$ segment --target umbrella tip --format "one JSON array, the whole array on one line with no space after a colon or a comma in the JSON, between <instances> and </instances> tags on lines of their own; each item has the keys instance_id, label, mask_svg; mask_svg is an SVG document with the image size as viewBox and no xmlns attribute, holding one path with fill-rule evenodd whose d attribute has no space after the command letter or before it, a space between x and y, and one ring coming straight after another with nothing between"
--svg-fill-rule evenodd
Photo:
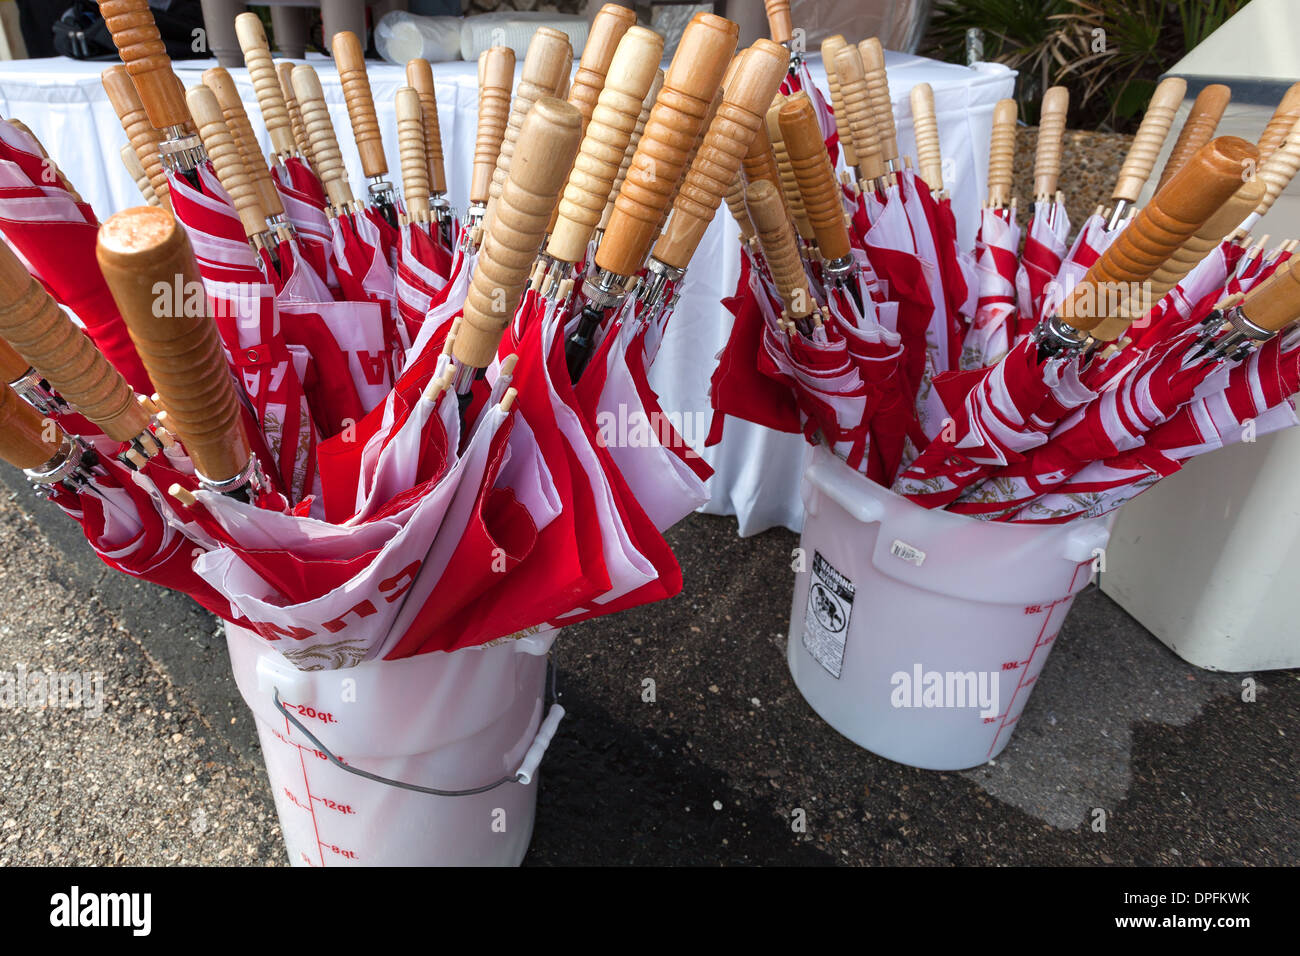
<instances>
[{"instance_id":1,"label":"umbrella tip","mask_svg":"<svg viewBox=\"0 0 1300 956\"><path fill-rule=\"evenodd\" d=\"M168 488L168 493L185 507L192 507L197 504L197 498L187 489L178 483L174 483Z\"/></svg>"},{"instance_id":2,"label":"umbrella tip","mask_svg":"<svg viewBox=\"0 0 1300 956\"><path fill-rule=\"evenodd\" d=\"M502 411L508 413L511 409L517 395L517 389L512 386L507 389L498 405Z\"/></svg>"}]
</instances>

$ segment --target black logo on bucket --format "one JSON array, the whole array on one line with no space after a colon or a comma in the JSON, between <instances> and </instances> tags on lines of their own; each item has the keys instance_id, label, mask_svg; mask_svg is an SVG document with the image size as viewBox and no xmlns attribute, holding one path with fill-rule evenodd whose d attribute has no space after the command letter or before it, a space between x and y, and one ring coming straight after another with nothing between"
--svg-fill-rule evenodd
<instances>
[{"instance_id":1,"label":"black logo on bucket","mask_svg":"<svg viewBox=\"0 0 1300 956\"><path fill-rule=\"evenodd\" d=\"M831 566L819 552L815 552L805 615L803 643L809 652L831 675L838 679L841 671L849 622L856 589L851 581Z\"/></svg>"}]
</instances>

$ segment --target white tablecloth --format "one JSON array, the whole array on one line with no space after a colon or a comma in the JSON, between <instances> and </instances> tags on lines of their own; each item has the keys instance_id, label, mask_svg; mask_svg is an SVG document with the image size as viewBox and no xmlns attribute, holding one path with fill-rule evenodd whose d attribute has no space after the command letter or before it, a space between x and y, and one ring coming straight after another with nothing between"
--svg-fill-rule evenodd
<instances>
[{"instance_id":1,"label":"white tablecloth","mask_svg":"<svg viewBox=\"0 0 1300 956\"><path fill-rule=\"evenodd\" d=\"M106 64L57 59L0 62L0 114L23 121L38 137L72 183L102 218L142 201L118 154L126 139L98 79ZM890 52L886 58L902 152L914 152L908 93L915 84L928 81L934 89L946 184L952 191L961 240L969 248L975 232L979 204L983 195L993 107L997 100L1011 95L1015 73L999 65L981 64L973 69ZM684 438L701 449L710 419L708 388L716 357L729 335L731 317L719 303L734 291L739 271L737 229L724 209L716 218L696 254L676 316L672 320L652 375L666 413L682 415ZM721 445L702 452L716 471L708 512L737 515L745 536L779 524L798 531L803 519L799 488L809 449L799 436L781 434L729 418ZM477 113L477 77L474 63L452 62L433 65L450 201L461 210L466 205ZM373 61L367 65L393 182L400 186L394 94L406 82L403 68ZM350 129L341 87L330 60L314 57L354 187L361 194L364 180L355 149L349 149ZM266 151L270 148L245 70L232 70ZM194 85L215 61L181 61L175 67L187 86ZM825 87L820 60L811 57L813 75Z\"/></svg>"}]
</instances>

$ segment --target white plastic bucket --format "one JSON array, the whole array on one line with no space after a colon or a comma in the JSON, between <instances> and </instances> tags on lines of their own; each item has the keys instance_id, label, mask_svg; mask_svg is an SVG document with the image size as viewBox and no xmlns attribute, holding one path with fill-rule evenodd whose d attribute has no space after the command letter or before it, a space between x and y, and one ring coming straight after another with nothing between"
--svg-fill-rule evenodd
<instances>
[{"instance_id":1,"label":"white plastic bucket","mask_svg":"<svg viewBox=\"0 0 1300 956\"><path fill-rule=\"evenodd\" d=\"M545 659L556 631L452 653L431 653L396 661L375 661L340 670L299 671L254 633L228 624L226 630L235 680L254 716L289 858L294 865L328 866L399 865L512 866L520 864L530 843L537 797L536 768L564 711L557 704L544 716ZM394 781L446 791L470 790L513 778L483 793L442 797L368 779L338 767L275 707L276 692L291 715L345 765Z\"/></svg>"},{"instance_id":2,"label":"white plastic bucket","mask_svg":"<svg viewBox=\"0 0 1300 956\"><path fill-rule=\"evenodd\" d=\"M801 539L803 568L796 576L787 655L794 682L813 709L836 730L868 750L892 760L925 769L952 770L974 767L995 757L1005 748L1076 594L1090 582L1095 561L1108 539L1113 516L1046 527L990 522L922 508L855 473L821 446L804 477L803 492L807 515Z\"/></svg>"}]
</instances>

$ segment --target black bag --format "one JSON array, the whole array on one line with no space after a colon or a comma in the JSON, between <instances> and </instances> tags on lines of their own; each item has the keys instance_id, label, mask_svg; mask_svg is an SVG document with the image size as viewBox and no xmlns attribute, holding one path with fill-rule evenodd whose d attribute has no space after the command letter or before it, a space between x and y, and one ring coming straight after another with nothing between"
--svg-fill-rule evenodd
<instances>
[{"instance_id":1,"label":"black bag","mask_svg":"<svg viewBox=\"0 0 1300 956\"><path fill-rule=\"evenodd\" d=\"M54 48L58 54L82 60L117 60L118 53L96 3L91 0L76 0L53 25ZM203 32L204 24L199 0L151 0L150 5L162 39L171 59L207 58L211 55Z\"/></svg>"}]
</instances>

